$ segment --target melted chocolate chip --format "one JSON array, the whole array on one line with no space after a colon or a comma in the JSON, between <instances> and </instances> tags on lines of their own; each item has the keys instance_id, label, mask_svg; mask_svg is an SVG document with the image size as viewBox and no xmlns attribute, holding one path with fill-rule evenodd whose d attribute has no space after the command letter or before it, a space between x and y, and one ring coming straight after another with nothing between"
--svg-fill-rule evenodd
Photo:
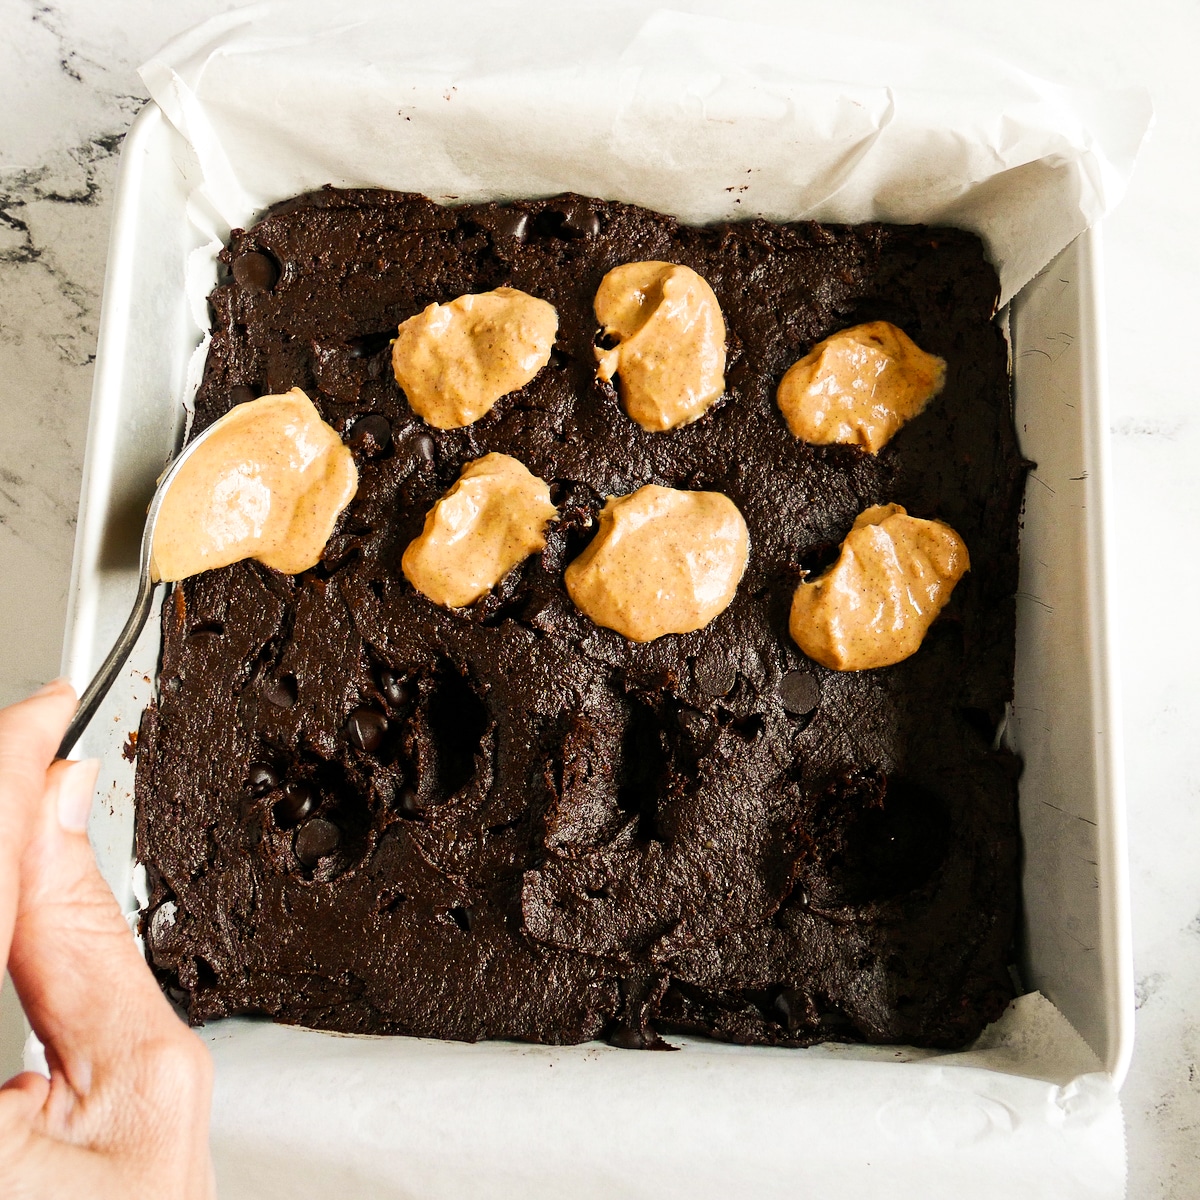
<instances>
[{"instance_id":1,"label":"melted chocolate chip","mask_svg":"<svg viewBox=\"0 0 1200 1200\"><path fill-rule=\"evenodd\" d=\"M647 1048L649 1043L645 1036L639 1031L635 1029L620 1027L611 1033L608 1040L610 1045L624 1049L639 1050Z\"/></svg>"},{"instance_id":2,"label":"melted chocolate chip","mask_svg":"<svg viewBox=\"0 0 1200 1200\"><path fill-rule=\"evenodd\" d=\"M841 1033L853 1029L853 1023L849 1017L837 1010L830 1010L819 1014L819 1025L822 1030L829 1032Z\"/></svg>"},{"instance_id":3,"label":"melted chocolate chip","mask_svg":"<svg viewBox=\"0 0 1200 1200\"><path fill-rule=\"evenodd\" d=\"M293 781L284 786L281 799L276 803L274 811L278 820L284 824L294 824L309 816L316 807L317 797L311 786L301 781Z\"/></svg>"},{"instance_id":4,"label":"melted chocolate chip","mask_svg":"<svg viewBox=\"0 0 1200 1200\"><path fill-rule=\"evenodd\" d=\"M598 216L586 203L580 202L570 206L563 211L561 229L566 236L594 236L599 232L600 224Z\"/></svg>"},{"instance_id":5,"label":"melted chocolate chip","mask_svg":"<svg viewBox=\"0 0 1200 1200\"><path fill-rule=\"evenodd\" d=\"M416 792L411 786L406 785L400 791L396 801L397 808L401 815L407 818L412 819L420 816L423 811Z\"/></svg>"},{"instance_id":6,"label":"melted chocolate chip","mask_svg":"<svg viewBox=\"0 0 1200 1200\"><path fill-rule=\"evenodd\" d=\"M249 793L253 796L262 796L279 786L280 779L276 771L270 764L260 761L250 763L247 773L247 785Z\"/></svg>"},{"instance_id":7,"label":"melted chocolate chip","mask_svg":"<svg viewBox=\"0 0 1200 1200\"><path fill-rule=\"evenodd\" d=\"M313 818L305 823L297 830L294 840L294 849L297 857L304 866L311 867L338 848L341 838L340 832L334 823L321 818Z\"/></svg>"},{"instance_id":8,"label":"melted chocolate chip","mask_svg":"<svg viewBox=\"0 0 1200 1200\"><path fill-rule=\"evenodd\" d=\"M352 450L366 458L378 457L390 447L392 439L391 426L387 419L379 414L369 414L358 419L352 427L347 440Z\"/></svg>"},{"instance_id":9,"label":"melted chocolate chip","mask_svg":"<svg viewBox=\"0 0 1200 1200\"><path fill-rule=\"evenodd\" d=\"M722 657L711 655L696 662L694 669L694 677L697 688L705 694L714 697L725 696L733 689L737 680L737 672L732 663Z\"/></svg>"},{"instance_id":10,"label":"melted chocolate chip","mask_svg":"<svg viewBox=\"0 0 1200 1200\"><path fill-rule=\"evenodd\" d=\"M285 675L277 679L268 681L262 689L263 698L274 707L284 710L292 708L297 700L297 685L294 676Z\"/></svg>"},{"instance_id":11,"label":"melted chocolate chip","mask_svg":"<svg viewBox=\"0 0 1200 1200\"><path fill-rule=\"evenodd\" d=\"M461 931L469 933L472 929L474 921L470 910L464 907L456 907L449 910L449 915Z\"/></svg>"},{"instance_id":12,"label":"melted chocolate chip","mask_svg":"<svg viewBox=\"0 0 1200 1200\"><path fill-rule=\"evenodd\" d=\"M411 690L405 681L394 672L388 669L383 669L379 675L379 685L381 693L389 705L394 708L402 708L408 705L412 697Z\"/></svg>"},{"instance_id":13,"label":"melted chocolate chip","mask_svg":"<svg viewBox=\"0 0 1200 1200\"><path fill-rule=\"evenodd\" d=\"M279 269L273 258L264 252L248 251L241 254L233 261L232 272L235 280L240 287L251 295L255 295L267 292L273 289L279 277Z\"/></svg>"},{"instance_id":14,"label":"melted chocolate chip","mask_svg":"<svg viewBox=\"0 0 1200 1200\"><path fill-rule=\"evenodd\" d=\"M527 233L529 217L527 212L516 209L502 209L496 214L492 228L496 236L506 238L512 238L520 242L524 241Z\"/></svg>"},{"instance_id":15,"label":"melted chocolate chip","mask_svg":"<svg viewBox=\"0 0 1200 1200\"><path fill-rule=\"evenodd\" d=\"M388 726L387 718L381 713L368 707L359 707L349 714L345 726L347 735L352 744L369 753L381 748Z\"/></svg>"},{"instance_id":16,"label":"melted chocolate chip","mask_svg":"<svg viewBox=\"0 0 1200 1200\"><path fill-rule=\"evenodd\" d=\"M220 623L211 623L196 626L190 630L188 636L190 641L197 645L206 645L216 642L224 636L224 625Z\"/></svg>"},{"instance_id":17,"label":"melted chocolate chip","mask_svg":"<svg viewBox=\"0 0 1200 1200\"><path fill-rule=\"evenodd\" d=\"M815 676L803 671L792 671L784 675L779 685L778 692L781 703L785 710L796 715L805 715L811 712L818 706L820 699L820 686Z\"/></svg>"},{"instance_id":18,"label":"melted chocolate chip","mask_svg":"<svg viewBox=\"0 0 1200 1200\"><path fill-rule=\"evenodd\" d=\"M773 1003L774 1016L792 1033L801 1028L814 1026L818 1020L818 1014L812 999L800 990L793 988L784 988L776 997Z\"/></svg>"}]
</instances>

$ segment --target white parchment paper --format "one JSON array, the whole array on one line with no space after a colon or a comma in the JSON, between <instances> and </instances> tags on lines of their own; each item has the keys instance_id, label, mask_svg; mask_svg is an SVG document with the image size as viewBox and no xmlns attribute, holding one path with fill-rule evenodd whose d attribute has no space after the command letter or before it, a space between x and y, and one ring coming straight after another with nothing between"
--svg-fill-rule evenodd
<instances>
[{"instance_id":1,"label":"white parchment paper","mask_svg":"<svg viewBox=\"0 0 1200 1200\"><path fill-rule=\"evenodd\" d=\"M189 265L189 288L200 327L220 240L272 202L325 183L406 188L449 202L576 191L650 206L692 221L747 217L944 222L979 232L999 270L1005 300L1120 197L1151 118L1146 94L1071 91L1034 78L948 37L917 44L879 43L806 25L802 5L755 5L757 21L739 19L737 4L697 1L668 9L622 0L330 4L301 0L239 8L178 39L142 69L153 97L197 152L205 181L190 197L189 218L210 240ZM1117 1094L1088 1048L1047 1000L1021 998L970 1052L947 1054L853 1046L782 1052L685 1041L675 1054L634 1054L598 1047L462 1046L405 1039L347 1039L247 1021L223 1021L205 1032L219 1066L213 1146L224 1197L732 1197L1121 1197L1125 1154Z\"/></svg>"},{"instance_id":2,"label":"white parchment paper","mask_svg":"<svg viewBox=\"0 0 1200 1200\"><path fill-rule=\"evenodd\" d=\"M495 1042L469 1046L403 1038L345 1038L242 1020L222 1022L205 1031L217 1065L213 1147L223 1200L310 1197L367 1200L812 1200L1114 1200L1123 1195L1124 1147L1120 1105L1090 1052L1049 1002L1032 994L1017 1001L971 1053L941 1055L886 1047L825 1046L804 1050L754 1049L678 1039L675 1053L634 1053L605 1046L548 1047Z\"/></svg>"},{"instance_id":3,"label":"white parchment paper","mask_svg":"<svg viewBox=\"0 0 1200 1200\"><path fill-rule=\"evenodd\" d=\"M1047 83L950 39L901 45L800 23L806 6L780 4L776 24L731 19L739 5L710 3L691 13L630 0L503 0L433 4L299 0L248 6L217 18L171 44L141 70L153 97L196 148L207 179L206 195L227 227L244 226L275 199L327 183L395 187L450 200L535 196L569 190L645 205L697 222L744 216L947 223L979 232L1000 272L1005 299L1120 198L1151 117L1147 93L1071 90Z\"/></svg>"}]
</instances>

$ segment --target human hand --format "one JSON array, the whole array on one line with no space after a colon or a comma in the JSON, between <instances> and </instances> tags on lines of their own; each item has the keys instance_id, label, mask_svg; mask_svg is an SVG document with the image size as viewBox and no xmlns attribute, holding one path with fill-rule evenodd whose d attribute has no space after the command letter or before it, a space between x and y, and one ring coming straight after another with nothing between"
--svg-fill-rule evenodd
<instances>
[{"instance_id":1,"label":"human hand","mask_svg":"<svg viewBox=\"0 0 1200 1200\"><path fill-rule=\"evenodd\" d=\"M77 702L71 686L60 679L24 702L0 711L0 949L32 1027L45 1046L51 1079L27 1071L0 1087L0 1195L10 1200L81 1198L88 1200L211 1200L215 1193L208 1147L212 1063L202 1042L182 1024L159 990L95 864L85 832L97 771L97 763L54 761L55 751Z\"/></svg>"}]
</instances>

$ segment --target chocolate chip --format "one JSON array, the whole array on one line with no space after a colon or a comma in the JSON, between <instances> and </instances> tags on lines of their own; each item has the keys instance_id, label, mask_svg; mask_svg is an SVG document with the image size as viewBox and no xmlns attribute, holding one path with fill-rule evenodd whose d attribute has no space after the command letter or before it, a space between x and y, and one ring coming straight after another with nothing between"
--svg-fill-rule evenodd
<instances>
[{"instance_id":1,"label":"chocolate chip","mask_svg":"<svg viewBox=\"0 0 1200 1200\"><path fill-rule=\"evenodd\" d=\"M773 1009L776 1017L791 1033L803 1027L814 1027L819 1019L817 1010L811 998L806 993L794 988L784 988L776 997L773 1003Z\"/></svg>"},{"instance_id":2,"label":"chocolate chip","mask_svg":"<svg viewBox=\"0 0 1200 1200\"><path fill-rule=\"evenodd\" d=\"M250 794L254 796L262 796L279 786L280 781L278 773L270 764L260 761L250 763L247 773L247 783Z\"/></svg>"},{"instance_id":3,"label":"chocolate chip","mask_svg":"<svg viewBox=\"0 0 1200 1200\"><path fill-rule=\"evenodd\" d=\"M285 710L293 707L297 700L297 686L294 676L285 675L277 679L268 681L262 690L263 698L274 707Z\"/></svg>"},{"instance_id":4,"label":"chocolate chip","mask_svg":"<svg viewBox=\"0 0 1200 1200\"><path fill-rule=\"evenodd\" d=\"M366 752L374 752L382 745L388 726L387 720L382 713L367 707L359 707L350 713L346 722L346 733L352 744Z\"/></svg>"},{"instance_id":5,"label":"chocolate chip","mask_svg":"<svg viewBox=\"0 0 1200 1200\"><path fill-rule=\"evenodd\" d=\"M281 823L291 825L303 820L311 814L316 807L317 797L312 787L303 781L292 781L284 786L281 799L276 803L274 810L277 818Z\"/></svg>"},{"instance_id":6,"label":"chocolate chip","mask_svg":"<svg viewBox=\"0 0 1200 1200\"><path fill-rule=\"evenodd\" d=\"M249 385L238 384L232 386L228 392L228 399L231 406L235 406L255 400L258 396L258 391Z\"/></svg>"},{"instance_id":7,"label":"chocolate chip","mask_svg":"<svg viewBox=\"0 0 1200 1200\"><path fill-rule=\"evenodd\" d=\"M411 699L411 690L405 681L394 672L388 669L383 669L379 675L379 686L382 694L389 705L394 708L402 708L408 705Z\"/></svg>"},{"instance_id":8,"label":"chocolate chip","mask_svg":"<svg viewBox=\"0 0 1200 1200\"><path fill-rule=\"evenodd\" d=\"M599 232L600 224L597 214L584 202L579 202L563 210L561 229L568 236L594 236Z\"/></svg>"},{"instance_id":9,"label":"chocolate chip","mask_svg":"<svg viewBox=\"0 0 1200 1200\"><path fill-rule=\"evenodd\" d=\"M295 853L302 864L311 867L338 848L341 838L340 832L334 823L321 818L315 818L308 821L297 830L294 840Z\"/></svg>"},{"instance_id":10,"label":"chocolate chip","mask_svg":"<svg viewBox=\"0 0 1200 1200\"><path fill-rule=\"evenodd\" d=\"M461 931L470 933L473 927L474 919L469 909L462 907L456 907L449 910L449 915Z\"/></svg>"},{"instance_id":11,"label":"chocolate chip","mask_svg":"<svg viewBox=\"0 0 1200 1200\"><path fill-rule=\"evenodd\" d=\"M406 785L400 791L396 801L398 810L402 816L412 819L420 816L423 811L416 792L411 786Z\"/></svg>"},{"instance_id":12,"label":"chocolate chip","mask_svg":"<svg viewBox=\"0 0 1200 1200\"><path fill-rule=\"evenodd\" d=\"M786 989L774 998L772 1007L778 1020L790 1030L794 1028L794 1022L797 1012L794 1002L788 995L794 989Z\"/></svg>"},{"instance_id":13,"label":"chocolate chip","mask_svg":"<svg viewBox=\"0 0 1200 1200\"><path fill-rule=\"evenodd\" d=\"M806 715L816 708L820 700L820 687L816 677L804 671L792 671L785 674L781 680L778 689L780 701L785 710L796 715Z\"/></svg>"},{"instance_id":14,"label":"chocolate chip","mask_svg":"<svg viewBox=\"0 0 1200 1200\"><path fill-rule=\"evenodd\" d=\"M638 1050L647 1048L648 1042L646 1038L639 1030L621 1027L611 1033L608 1040L612 1046L624 1049Z\"/></svg>"},{"instance_id":15,"label":"chocolate chip","mask_svg":"<svg viewBox=\"0 0 1200 1200\"><path fill-rule=\"evenodd\" d=\"M376 457L386 452L392 441L391 425L385 417L379 414L369 414L358 419L352 427L348 437L348 443L352 450L368 458Z\"/></svg>"},{"instance_id":16,"label":"chocolate chip","mask_svg":"<svg viewBox=\"0 0 1200 1200\"><path fill-rule=\"evenodd\" d=\"M496 236L513 238L519 242L523 242L526 236L528 225L528 212L516 209L501 209L496 214L493 226L493 230Z\"/></svg>"},{"instance_id":17,"label":"chocolate chip","mask_svg":"<svg viewBox=\"0 0 1200 1200\"><path fill-rule=\"evenodd\" d=\"M834 1032L842 1032L853 1028L853 1023L849 1017L835 1009L819 1013L819 1026L823 1031Z\"/></svg>"},{"instance_id":18,"label":"chocolate chip","mask_svg":"<svg viewBox=\"0 0 1200 1200\"><path fill-rule=\"evenodd\" d=\"M223 623L209 623L193 627L188 634L189 640L198 645L205 645L210 644L224 636L225 629Z\"/></svg>"},{"instance_id":19,"label":"chocolate chip","mask_svg":"<svg viewBox=\"0 0 1200 1200\"><path fill-rule=\"evenodd\" d=\"M696 662L694 669L694 677L697 688L706 695L715 697L727 695L737 683L737 672L733 664L725 658L715 655L711 655Z\"/></svg>"},{"instance_id":20,"label":"chocolate chip","mask_svg":"<svg viewBox=\"0 0 1200 1200\"><path fill-rule=\"evenodd\" d=\"M241 254L233 261L232 272L235 280L241 288L253 295L270 291L278 281L279 269L274 260L266 253L255 251L248 251Z\"/></svg>"},{"instance_id":21,"label":"chocolate chip","mask_svg":"<svg viewBox=\"0 0 1200 1200\"><path fill-rule=\"evenodd\" d=\"M435 456L435 442L431 435L423 431L419 431L407 438L407 446L414 460L419 463L431 463Z\"/></svg>"}]
</instances>

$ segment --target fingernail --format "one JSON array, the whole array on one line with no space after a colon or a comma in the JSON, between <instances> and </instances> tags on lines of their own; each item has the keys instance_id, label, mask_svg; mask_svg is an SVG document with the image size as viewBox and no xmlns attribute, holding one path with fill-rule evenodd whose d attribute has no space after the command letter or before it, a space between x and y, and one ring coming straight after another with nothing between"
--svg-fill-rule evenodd
<instances>
[{"instance_id":1,"label":"fingernail","mask_svg":"<svg viewBox=\"0 0 1200 1200\"><path fill-rule=\"evenodd\" d=\"M100 764L98 759L71 761L62 771L58 799L58 817L60 825L65 831L76 833L86 832Z\"/></svg>"},{"instance_id":2,"label":"fingernail","mask_svg":"<svg viewBox=\"0 0 1200 1200\"><path fill-rule=\"evenodd\" d=\"M40 697L60 690L69 685L69 680L64 676L60 676L49 682L44 685L33 694L34 697Z\"/></svg>"}]
</instances>

